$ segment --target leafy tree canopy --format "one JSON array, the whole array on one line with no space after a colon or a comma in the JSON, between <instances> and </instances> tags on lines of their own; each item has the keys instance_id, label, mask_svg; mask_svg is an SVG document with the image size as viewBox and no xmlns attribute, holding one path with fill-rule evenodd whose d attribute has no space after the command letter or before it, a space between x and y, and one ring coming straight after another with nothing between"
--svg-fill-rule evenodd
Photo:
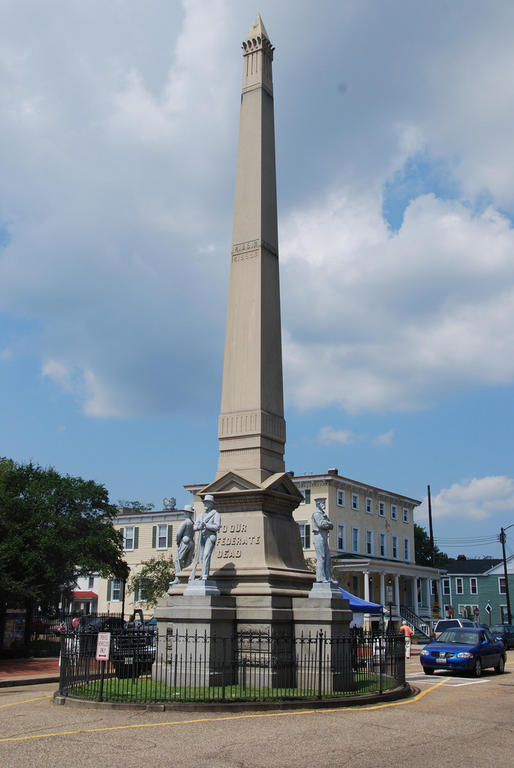
<instances>
[{"instance_id":1,"label":"leafy tree canopy","mask_svg":"<svg viewBox=\"0 0 514 768\"><path fill-rule=\"evenodd\" d=\"M111 526L118 509L109 502L107 491L104 486L81 478L60 475L52 468L45 469L33 464L19 464L9 459L0 457L0 602L18 604L30 602L45 606L55 605L62 591L73 586L77 576L92 572L124 578L127 572L122 557L122 536Z\"/></svg>"},{"instance_id":2,"label":"leafy tree canopy","mask_svg":"<svg viewBox=\"0 0 514 768\"><path fill-rule=\"evenodd\" d=\"M425 529L414 522L415 554L415 561L417 565L432 566L432 551L429 536ZM439 550L438 546L434 546L434 567L442 567L452 559L446 554Z\"/></svg>"},{"instance_id":3,"label":"leafy tree canopy","mask_svg":"<svg viewBox=\"0 0 514 768\"><path fill-rule=\"evenodd\" d=\"M174 578L175 574L174 567L172 560L161 555L160 557L154 557L141 563L141 567L130 578L127 584L127 590L136 592L141 586L143 601L148 607L155 607L160 598L164 596L168 590L170 581Z\"/></svg>"},{"instance_id":4,"label":"leafy tree canopy","mask_svg":"<svg viewBox=\"0 0 514 768\"><path fill-rule=\"evenodd\" d=\"M127 508L137 513L139 513L152 510L154 507L154 505L150 503L148 504L144 504L137 500L133 501L122 500L118 500L118 505L121 507Z\"/></svg>"}]
</instances>

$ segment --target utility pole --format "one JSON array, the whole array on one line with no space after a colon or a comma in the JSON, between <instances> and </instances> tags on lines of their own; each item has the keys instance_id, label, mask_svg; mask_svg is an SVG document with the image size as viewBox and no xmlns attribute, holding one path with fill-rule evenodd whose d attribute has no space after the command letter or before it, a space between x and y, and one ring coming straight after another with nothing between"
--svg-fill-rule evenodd
<instances>
[{"instance_id":1,"label":"utility pole","mask_svg":"<svg viewBox=\"0 0 514 768\"><path fill-rule=\"evenodd\" d=\"M508 528L514 527L514 523L505 528L505 530L502 526L500 533L500 540L502 545L502 549L504 570L505 587L506 591L507 607L507 623L512 625L512 617L510 599L508 576L505 546L506 535L505 532Z\"/></svg>"},{"instance_id":2,"label":"utility pole","mask_svg":"<svg viewBox=\"0 0 514 768\"><path fill-rule=\"evenodd\" d=\"M435 568L435 552L433 530L432 517L431 496L430 485L427 485L428 508L429 528L429 532L431 552L431 566Z\"/></svg>"}]
</instances>

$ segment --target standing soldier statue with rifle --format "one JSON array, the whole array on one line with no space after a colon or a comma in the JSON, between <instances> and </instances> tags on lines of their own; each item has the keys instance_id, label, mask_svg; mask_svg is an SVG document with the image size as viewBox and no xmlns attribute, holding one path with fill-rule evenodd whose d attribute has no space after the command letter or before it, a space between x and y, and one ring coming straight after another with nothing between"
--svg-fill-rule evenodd
<instances>
[{"instance_id":1,"label":"standing soldier statue with rifle","mask_svg":"<svg viewBox=\"0 0 514 768\"><path fill-rule=\"evenodd\" d=\"M175 579L171 584L175 584L179 582L178 573L186 568L192 562L195 548L194 537L194 523L193 521L194 507L190 505L185 505L184 510L186 517L179 527L176 535L177 553L175 560Z\"/></svg>"},{"instance_id":2,"label":"standing soldier statue with rifle","mask_svg":"<svg viewBox=\"0 0 514 768\"><path fill-rule=\"evenodd\" d=\"M201 516L194 522L194 530L199 531L199 537L196 555L189 581L191 583L195 581L196 569L201 556L202 559L202 572L201 581L207 581L209 574L211 557L217 538L217 534L221 526L221 519L220 515L214 508L214 497L211 495L206 495L203 500L205 509Z\"/></svg>"}]
</instances>

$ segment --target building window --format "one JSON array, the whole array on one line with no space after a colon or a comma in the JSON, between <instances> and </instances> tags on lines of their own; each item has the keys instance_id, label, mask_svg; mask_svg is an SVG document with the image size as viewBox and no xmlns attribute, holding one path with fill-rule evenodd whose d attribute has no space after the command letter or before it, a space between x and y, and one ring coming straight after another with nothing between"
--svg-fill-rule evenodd
<instances>
[{"instance_id":1,"label":"building window","mask_svg":"<svg viewBox=\"0 0 514 768\"><path fill-rule=\"evenodd\" d=\"M385 502L383 501L379 501L378 504L378 512L379 516L385 517Z\"/></svg>"},{"instance_id":2,"label":"building window","mask_svg":"<svg viewBox=\"0 0 514 768\"><path fill-rule=\"evenodd\" d=\"M398 518L398 509L397 505L391 504L391 519L397 520Z\"/></svg>"},{"instance_id":3,"label":"building window","mask_svg":"<svg viewBox=\"0 0 514 768\"><path fill-rule=\"evenodd\" d=\"M442 585L443 595L448 597L451 593L450 592L450 579L448 578L443 578L442 581Z\"/></svg>"},{"instance_id":4,"label":"building window","mask_svg":"<svg viewBox=\"0 0 514 768\"><path fill-rule=\"evenodd\" d=\"M399 558L398 549L398 536L394 535L392 535L392 557L393 559L397 559Z\"/></svg>"},{"instance_id":5,"label":"building window","mask_svg":"<svg viewBox=\"0 0 514 768\"><path fill-rule=\"evenodd\" d=\"M402 509L403 515L403 522L405 523L409 523L409 510L407 507L403 507L403 511Z\"/></svg>"},{"instance_id":6,"label":"building window","mask_svg":"<svg viewBox=\"0 0 514 768\"><path fill-rule=\"evenodd\" d=\"M299 503L302 504L309 504L311 500L311 490L309 489L299 489L303 497L303 500Z\"/></svg>"},{"instance_id":7,"label":"building window","mask_svg":"<svg viewBox=\"0 0 514 768\"><path fill-rule=\"evenodd\" d=\"M380 533L379 536L379 542L380 556L385 558L386 554L386 534L384 533Z\"/></svg>"},{"instance_id":8,"label":"building window","mask_svg":"<svg viewBox=\"0 0 514 768\"><path fill-rule=\"evenodd\" d=\"M345 505L345 493L344 489L337 489L337 505L344 507Z\"/></svg>"},{"instance_id":9,"label":"building window","mask_svg":"<svg viewBox=\"0 0 514 768\"><path fill-rule=\"evenodd\" d=\"M476 620L474 609L479 607L476 605L472 605L458 604L458 616L468 619L472 620Z\"/></svg>"},{"instance_id":10,"label":"building window","mask_svg":"<svg viewBox=\"0 0 514 768\"><path fill-rule=\"evenodd\" d=\"M120 579L113 579L110 583L110 600L112 601L119 602L121 599L122 583Z\"/></svg>"},{"instance_id":11,"label":"building window","mask_svg":"<svg viewBox=\"0 0 514 768\"><path fill-rule=\"evenodd\" d=\"M500 594L506 594L506 584L505 577L499 577L498 582L499 595Z\"/></svg>"},{"instance_id":12,"label":"building window","mask_svg":"<svg viewBox=\"0 0 514 768\"><path fill-rule=\"evenodd\" d=\"M456 587L456 594L460 595L464 593L463 584L463 580L461 577L457 577L455 581Z\"/></svg>"},{"instance_id":13,"label":"building window","mask_svg":"<svg viewBox=\"0 0 514 768\"><path fill-rule=\"evenodd\" d=\"M357 510L359 509L359 498L358 494L352 494L352 509Z\"/></svg>"},{"instance_id":14,"label":"building window","mask_svg":"<svg viewBox=\"0 0 514 768\"><path fill-rule=\"evenodd\" d=\"M337 547L338 551L345 551L345 527L343 523L337 523Z\"/></svg>"},{"instance_id":15,"label":"building window","mask_svg":"<svg viewBox=\"0 0 514 768\"><path fill-rule=\"evenodd\" d=\"M125 551L130 551L136 549L135 540L135 530L136 530L134 526L126 526L123 530L124 543L123 547Z\"/></svg>"},{"instance_id":16,"label":"building window","mask_svg":"<svg viewBox=\"0 0 514 768\"><path fill-rule=\"evenodd\" d=\"M135 598L135 602L144 602L147 597L146 591L147 591L148 579L139 579L136 584L136 587L134 595Z\"/></svg>"},{"instance_id":17,"label":"building window","mask_svg":"<svg viewBox=\"0 0 514 768\"><path fill-rule=\"evenodd\" d=\"M370 514L373 514L373 500L369 497L367 497L366 500L366 512Z\"/></svg>"},{"instance_id":18,"label":"building window","mask_svg":"<svg viewBox=\"0 0 514 768\"><path fill-rule=\"evenodd\" d=\"M172 539L172 526L167 524L159 524L152 527L152 547L163 550L171 547Z\"/></svg>"},{"instance_id":19,"label":"building window","mask_svg":"<svg viewBox=\"0 0 514 768\"><path fill-rule=\"evenodd\" d=\"M94 588L94 575L89 575L88 580L88 589L91 590Z\"/></svg>"},{"instance_id":20,"label":"building window","mask_svg":"<svg viewBox=\"0 0 514 768\"><path fill-rule=\"evenodd\" d=\"M474 595L478 595L478 581L476 577L471 577L470 580L470 593Z\"/></svg>"},{"instance_id":21,"label":"building window","mask_svg":"<svg viewBox=\"0 0 514 768\"><path fill-rule=\"evenodd\" d=\"M366 531L366 554L369 555L373 555L373 531L368 529Z\"/></svg>"},{"instance_id":22,"label":"building window","mask_svg":"<svg viewBox=\"0 0 514 768\"><path fill-rule=\"evenodd\" d=\"M360 529L357 527L352 527L352 553L360 553Z\"/></svg>"},{"instance_id":23,"label":"building window","mask_svg":"<svg viewBox=\"0 0 514 768\"><path fill-rule=\"evenodd\" d=\"M500 612L501 622L499 623L508 623L508 612L507 605L500 605Z\"/></svg>"},{"instance_id":24,"label":"building window","mask_svg":"<svg viewBox=\"0 0 514 768\"><path fill-rule=\"evenodd\" d=\"M310 544L311 534L311 527L309 523L303 522L298 523L300 534L301 543L303 549L310 549L311 543Z\"/></svg>"},{"instance_id":25,"label":"building window","mask_svg":"<svg viewBox=\"0 0 514 768\"><path fill-rule=\"evenodd\" d=\"M410 560L410 541L408 538L404 538L404 560L407 562L411 561Z\"/></svg>"}]
</instances>

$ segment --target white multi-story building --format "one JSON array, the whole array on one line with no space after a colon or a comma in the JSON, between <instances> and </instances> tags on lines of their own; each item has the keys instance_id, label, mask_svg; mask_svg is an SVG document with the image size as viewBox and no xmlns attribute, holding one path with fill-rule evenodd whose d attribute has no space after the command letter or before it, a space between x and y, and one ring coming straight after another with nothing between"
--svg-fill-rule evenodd
<instances>
[{"instance_id":1,"label":"white multi-story building","mask_svg":"<svg viewBox=\"0 0 514 768\"><path fill-rule=\"evenodd\" d=\"M170 509L137 511L128 507L121 507L113 524L115 529L121 530L123 537L124 558L130 569L130 577L137 575L142 563L154 557L162 556L173 563L176 553L175 534L185 515L184 510ZM145 608L144 584L140 582L135 591L124 593L124 585L121 579L99 579L98 580L98 613L121 613L123 603L125 618L131 615L135 608Z\"/></svg>"},{"instance_id":2,"label":"white multi-story building","mask_svg":"<svg viewBox=\"0 0 514 768\"><path fill-rule=\"evenodd\" d=\"M441 594L438 584L444 571L415 565L414 512L420 501L401 494L372 486L340 475L337 469L329 469L326 474L295 476L291 473L292 479L304 497L304 502L292 513L298 524L305 557L314 559L315 555L311 532L311 518L314 511L316 498L325 498L327 514L334 526L328 538L334 572L343 587L361 598L384 605L395 621L405 618L421 630L432 619L435 594Z\"/></svg>"}]
</instances>

